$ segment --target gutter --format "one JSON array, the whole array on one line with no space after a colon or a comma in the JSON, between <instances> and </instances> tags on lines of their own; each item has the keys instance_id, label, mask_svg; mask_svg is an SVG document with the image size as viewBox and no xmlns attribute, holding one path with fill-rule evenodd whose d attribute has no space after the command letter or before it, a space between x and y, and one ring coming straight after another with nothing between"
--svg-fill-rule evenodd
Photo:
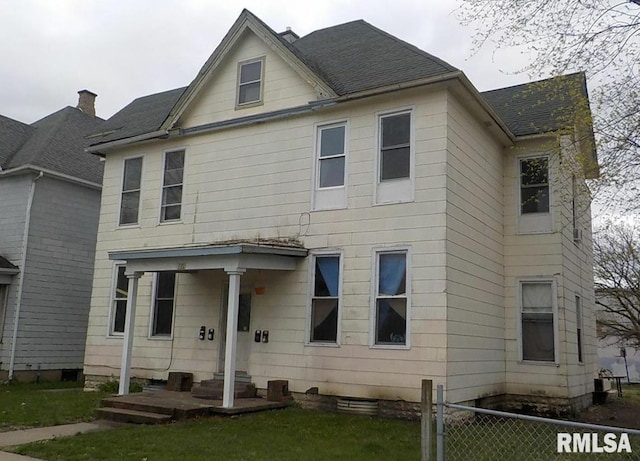
<instances>
[{"instance_id":1,"label":"gutter","mask_svg":"<svg viewBox=\"0 0 640 461\"><path fill-rule=\"evenodd\" d=\"M12 176L32 172L40 175L45 174L49 177L55 178L69 182L86 186L94 189L101 190L103 185L62 173L56 172L52 170L41 168L35 165L27 164L19 167L10 169L8 170L0 171L0 177L7 176Z\"/></svg>"},{"instance_id":2,"label":"gutter","mask_svg":"<svg viewBox=\"0 0 640 461\"><path fill-rule=\"evenodd\" d=\"M98 154L103 150L135 143L152 139L160 138L168 136L169 132L166 130L159 130L127 138L120 139L109 142L104 143L91 146L85 148L85 152L94 154Z\"/></svg>"},{"instance_id":3,"label":"gutter","mask_svg":"<svg viewBox=\"0 0 640 461\"><path fill-rule=\"evenodd\" d=\"M16 306L14 314L14 321L10 355L10 361L8 375L9 381L13 380L15 361L16 347L22 299L27 255L27 249L32 205L37 181L45 175L41 170L38 175L31 182L27 205L23 238L23 250L21 261L21 270L19 282L17 289L17 293Z\"/></svg>"}]
</instances>

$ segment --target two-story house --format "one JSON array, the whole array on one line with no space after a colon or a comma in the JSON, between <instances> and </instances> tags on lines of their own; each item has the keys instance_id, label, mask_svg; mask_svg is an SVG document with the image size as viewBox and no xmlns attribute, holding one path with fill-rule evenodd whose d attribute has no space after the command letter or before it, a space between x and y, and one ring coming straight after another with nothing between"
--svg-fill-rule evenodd
<instances>
[{"instance_id":1,"label":"two-story house","mask_svg":"<svg viewBox=\"0 0 640 461\"><path fill-rule=\"evenodd\" d=\"M165 380L170 371L191 372L197 383L224 372L224 407L233 406L234 379L241 371L263 390L272 379L286 379L294 395L317 387L319 395L368 398L394 402L419 402L422 378L444 384L448 401L461 402L486 398L518 405L585 405L590 399L595 368L591 226L584 181L595 163L584 75L577 74L481 94L459 69L360 20L320 30L301 38L291 31L278 34L245 9L189 86L136 99L105 123L104 133L88 150L106 159L85 367L88 386L119 377L121 394L127 392L130 378Z\"/></svg>"},{"instance_id":2,"label":"two-story house","mask_svg":"<svg viewBox=\"0 0 640 461\"><path fill-rule=\"evenodd\" d=\"M92 284L103 166L99 158L87 154L84 150L90 142L84 137L98 130L103 120L95 116L95 93L81 89L77 107L68 106L31 124L26 124L0 115L0 380L75 379L81 377Z\"/></svg>"}]
</instances>

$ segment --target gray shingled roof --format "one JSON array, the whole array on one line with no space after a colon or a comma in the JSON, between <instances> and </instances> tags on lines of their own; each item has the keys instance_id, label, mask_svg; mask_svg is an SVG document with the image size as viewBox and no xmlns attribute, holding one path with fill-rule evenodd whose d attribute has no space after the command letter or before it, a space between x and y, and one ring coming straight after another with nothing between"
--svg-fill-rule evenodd
<instances>
[{"instance_id":1,"label":"gray shingled roof","mask_svg":"<svg viewBox=\"0 0 640 461\"><path fill-rule=\"evenodd\" d=\"M584 73L575 73L567 75L519 85L494 90L481 93L516 137L554 131L573 124L576 105L588 100L586 81Z\"/></svg>"},{"instance_id":2,"label":"gray shingled roof","mask_svg":"<svg viewBox=\"0 0 640 461\"><path fill-rule=\"evenodd\" d=\"M294 42L293 46L300 51L312 68L318 69L321 75L339 96L394 84L442 75L459 70L444 61L392 36L362 20L359 20L313 32Z\"/></svg>"},{"instance_id":3,"label":"gray shingled roof","mask_svg":"<svg viewBox=\"0 0 640 461\"><path fill-rule=\"evenodd\" d=\"M100 126L100 132L105 134L104 136L95 138L92 143L101 143L130 137L151 132L158 130L179 98L187 87L180 88L138 98L115 114Z\"/></svg>"},{"instance_id":4,"label":"gray shingled roof","mask_svg":"<svg viewBox=\"0 0 640 461\"><path fill-rule=\"evenodd\" d=\"M386 33L362 20L355 21L316 31L290 44L256 17L270 32L333 89L335 93L341 96L390 85L444 75L459 70L444 61ZM557 129L568 110L575 101L549 82L575 82L577 78L585 79L581 73L570 76L481 93L514 134L518 136L544 132ZM185 87L136 99L106 122L100 130L107 135L93 139L93 145L140 135L158 130L184 91ZM585 96L587 86L583 84Z\"/></svg>"},{"instance_id":5,"label":"gray shingled roof","mask_svg":"<svg viewBox=\"0 0 640 461\"><path fill-rule=\"evenodd\" d=\"M16 153L21 146L25 143L34 130L34 128L26 124L0 115L0 168L3 168L10 156Z\"/></svg>"},{"instance_id":6,"label":"gray shingled roof","mask_svg":"<svg viewBox=\"0 0 640 461\"><path fill-rule=\"evenodd\" d=\"M11 263L5 258L1 255L0 256L0 269L18 269L17 266L16 266Z\"/></svg>"},{"instance_id":7,"label":"gray shingled roof","mask_svg":"<svg viewBox=\"0 0 640 461\"><path fill-rule=\"evenodd\" d=\"M84 150L89 144L86 136L96 131L104 120L85 114L81 110L68 106L30 125L25 125L15 121L6 122L7 118L3 116L5 130L0 131L0 144L8 146L6 154L0 158L0 165L4 171L27 165L31 165L99 184L102 184L103 165L99 158L93 155L87 154Z\"/></svg>"}]
</instances>

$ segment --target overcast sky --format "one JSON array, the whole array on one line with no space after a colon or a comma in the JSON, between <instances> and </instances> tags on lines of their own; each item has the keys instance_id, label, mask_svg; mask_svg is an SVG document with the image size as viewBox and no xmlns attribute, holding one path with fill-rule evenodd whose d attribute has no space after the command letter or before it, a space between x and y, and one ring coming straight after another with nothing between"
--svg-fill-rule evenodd
<instances>
[{"instance_id":1,"label":"overcast sky","mask_svg":"<svg viewBox=\"0 0 640 461\"><path fill-rule=\"evenodd\" d=\"M211 0L54 0L0 0L2 11L0 15L0 114L27 123L31 123L63 107L77 105L77 90L88 89L98 94L96 105L97 115L106 119L137 97L188 85L244 8L248 9L279 33L289 25L300 37L318 29L358 19L362 19L462 69L480 91L528 81L525 75L511 75L501 71L514 71L524 58L516 52L494 56L490 47L471 57L473 29L460 26L453 13L461 0L397 0L393 2L374 0L309 1L303 0L246 0L242 2Z\"/></svg>"}]
</instances>

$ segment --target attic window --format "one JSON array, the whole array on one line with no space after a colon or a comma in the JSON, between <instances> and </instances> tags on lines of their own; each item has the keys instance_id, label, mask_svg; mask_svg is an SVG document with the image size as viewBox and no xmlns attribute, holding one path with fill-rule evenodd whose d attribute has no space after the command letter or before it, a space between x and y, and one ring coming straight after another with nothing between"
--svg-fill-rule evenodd
<instances>
[{"instance_id":1,"label":"attic window","mask_svg":"<svg viewBox=\"0 0 640 461\"><path fill-rule=\"evenodd\" d=\"M264 58L250 61L239 64L238 79L238 91L237 106L243 106L257 104L262 102L263 62L264 64Z\"/></svg>"}]
</instances>

